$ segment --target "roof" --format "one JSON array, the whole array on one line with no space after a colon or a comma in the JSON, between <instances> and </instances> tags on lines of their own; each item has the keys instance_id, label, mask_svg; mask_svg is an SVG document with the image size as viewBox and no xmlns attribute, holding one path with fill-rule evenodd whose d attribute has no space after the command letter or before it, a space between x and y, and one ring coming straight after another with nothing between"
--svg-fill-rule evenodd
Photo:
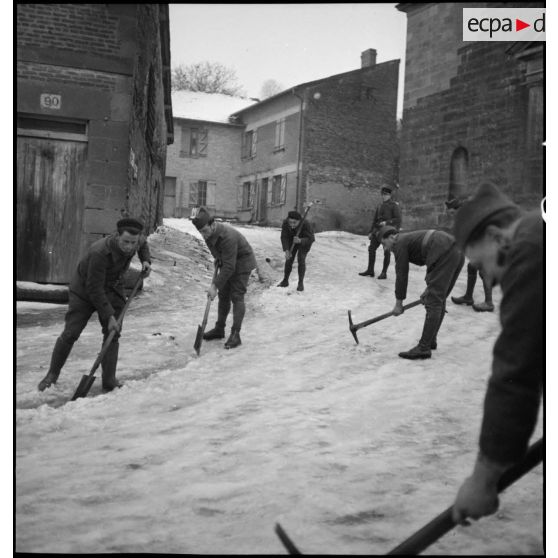
<instances>
[{"instance_id":1,"label":"roof","mask_svg":"<svg viewBox=\"0 0 558 558\"><path fill-rule=\"evenodd\" d=\"M233 113L256 103L254 99L239 97L235 97L218 93L209 93L179 90L181 91L172 91L172 109L174 117L188 119L230 124L229 116Z\"/></svg>"}]
</instances>

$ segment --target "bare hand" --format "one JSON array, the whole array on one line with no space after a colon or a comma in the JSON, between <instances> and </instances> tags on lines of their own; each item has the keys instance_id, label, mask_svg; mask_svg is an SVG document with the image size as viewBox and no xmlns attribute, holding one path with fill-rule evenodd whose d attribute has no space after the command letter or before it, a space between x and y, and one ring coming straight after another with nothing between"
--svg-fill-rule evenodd
<instances>
[{"instance_id":1,"label":"bare hand","mask_svg":"<svg viewBox=\"0 0 558 558\"><path fill-rule=\"evenodd\" d=\"M117 321L114 316L115 315L113 315L109 317L108 324L108 329L110 333L110 331L114 331L119 334L120 328Z\"/></svg>"},{"instance_id":2,"label":"bare hand","mask_svg":"<svg viewBox=\"0 0 558 558\"><path fill-rule=\"evenodd\" d=\"M218 291L214 283L212 283L209 288L207 292L207 296L213 301L216 296Z\"/></svg>"},{"instance_id":3,"label":"bare hand","mask_svg":"<svg viewBox=\"0 0 558 558\"><path fill-rule=\"evenodd\" d=\"M151 265L149 262L145 261L142 264L142 270L144 277L148 277L150 275L151 269Z\"/></svg>"},{"instance_id":4,"label":"bare hand","mask_svg":"<svg viewBox=\"0 0 558 558\"><path fill-rule=\"evenodd\" d=\"M379 224L380 227L382 227L386 225L386 221L381 221Z\"/></svg>"},{"instance_id":5,"label":"bare hand","mask_svg":"<svg viewBox=\"0 0 558 558\"><path fill-rule=\"evenodd\" d=\"M470 525L466 518L469 517L476 520L483 516L490 515L497 511L499 504L497 488L497 484L488 484L482 479L475 475L466 479L458 491L452 511L452 518L455 523L462 525Z\"/></svg>"},{"instance_id":6,"label":"bare hand","mask_svg":"<svg viewBox=\"0 0 558 558\"><path fill-rule=\"evenodd\" d=\"M291 258L291 255L290 250L286 250L285 253L285 259L287 260Z\"/></svg>"},{"instance_id":7,"label":"bare hand","mask_svg":"<svg viewBox=\"0 0 558 558\"><path fill-rule=\"evenodd\" d=\"M301 243L301 239L297 236L294 236L293 241L294 244L299 244Z\"/></svg>"}]
</instances>

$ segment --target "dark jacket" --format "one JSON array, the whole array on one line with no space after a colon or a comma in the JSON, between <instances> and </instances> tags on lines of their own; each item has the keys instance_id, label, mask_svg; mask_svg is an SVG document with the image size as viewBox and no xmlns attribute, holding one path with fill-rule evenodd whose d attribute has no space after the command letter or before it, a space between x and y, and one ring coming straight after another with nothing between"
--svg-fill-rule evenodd
<instances>
[{"instance_id":1,"label":"dark jacket","mask_svg":"<svg viewBox=\"0 0 558 558\"><path fill-rule=\"evenodd\" d=\"M396 271L396 276L395 293L396 299L403 300L406 298L408 282L409 263L421 266L427 265L427 274L435 263L450 250L455 247L455 240L453 236L443 231L434 231L424 243L428 230L420 230L406 233L399 233L398 239L392 250L395 256L396 263L395 267Z\"/></svg>"},{"instance_id":2,"label":"dark jacket","mask_svg":"<svg viewBox=\"0 0 558 558\"><path fill-rule=\"evenodd\" d=\"M213 257L220 262L221 267L215 282L217 289L221 290L232 276L236 273L250 273L256 266L256 260L252 249L250 245L243 235L231 226L217 221L214 233L205 241Z\"/></svg>"},{"instance_id":3,"label":"dark jacket","mask_svg":"<svg viewBox=\"0 0 558 558\"><path fill-rule=\"evenodd\" d=\"M485 397L483 418L480 437L480 451L497 463L508 464L520 460L527 448L528 443L536 425L542 390L545 361L544 352L544 292L543 271L544 267L543 222L540 214L537 210L522 217L506 254L505 269L501 282L502 296L500 310L501 332L494 345L492 371Z\"/></svg>"},{"instance_id":4,"label":"dark jacket","mask_svg":"<svg viewBox=\"0 0 558 558\"><path fill-rule=\"evenodd\" d=\"M384 202L376 208L374 216L369 233L377 232L380 227L379 223L385 221L385 225L390 225L395 227L399 230L402 222L401 211L398 203L391 199Z\"/></svg>"},{"instance_id":5,"label":"dark jacket","mask_svg":"<svg viewBox=\"0 0 558 558\"><path fill-rule=\"evenodd\" d=\"M301 244L298 244L300 250L309 251L312 244L315 240L315 238L312 226L308 221L304 221L302 224L301 230L298 236L301 240ZM288 219L285 219L282 224L281 235L281 242L283 250L284 251L290 250L298 227L294 229L291 228L288 223Z\"/></svg>"},{"instance_id":6,"label":"dark jacket","mask_svg":"<svg viewBox=\"0 0 558 558\"><path fill-rule=\"evenodd\" d=\"M96 309L100 318L107 319L116 313L107 296L107 291L114 290L124 298L123 287L121 280L124 274L128 269L135 252L128 256L120 250L117 243L117 233L95 241L89 248L86 254L79 262L70 282L69 289L81 298L91 303ZM150 254L147 240L141 235L137 253L141 262L150 261Z\"/></svg>"}]
</instances>

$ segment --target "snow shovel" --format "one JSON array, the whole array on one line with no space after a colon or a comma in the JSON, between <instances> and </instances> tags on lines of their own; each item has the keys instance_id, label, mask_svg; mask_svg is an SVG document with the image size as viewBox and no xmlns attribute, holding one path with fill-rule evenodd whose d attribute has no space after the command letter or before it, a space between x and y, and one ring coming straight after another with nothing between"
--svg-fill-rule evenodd
<instances>
[{"instance_id":1,"label":"snow shovel","mask_svg":"<svg viewBox=\"0 0 558 558\"><path fill-rule=\"evenodd\" d=\"M94 374L101 363L112 341L116 334L116 330L112 330L109 334L89 373L83 376L71 400L74 401L79 398L85 397L88 393L95 380ZM125 305L117 320L117 324L120 328L125 314L140 285L141 282L145 275L146 274L142 271L139 275L137 280L129 296L126 301Z\"/></svg>"},{"instance_id":2,"label":"snow shovel","mask_svg":"<svg viewBox=\"0 0 558 558\"><path fill-rule=\"evenodd\" d=\"M357 330L377 322L394 315L392 310L389 312L376 317L357 324L353 324L352 318L350 309L349 311L348 309L349 327L351 332L357 344L359 343L356 333ZM407 310L423 303L420 299L403 306L403 310Z\"/></svg>"},{"instance_id":3,"label":"snow shovel","mask_svg":"<svg viewBox=\"0 0 558 558\"><path fill-rule=\"evenodd\" d=\"M212 301L208 296L202 324L197 326L198 328L194 344L194 348L198 356L199 356L203 338L203 334L205 330L207 323L210 306ZM215 282L219 268L216 264L214 272L212 279L212 284Z\"/></svg>"},{"instance_id":4,"label":"snow shovel","mask_svg":"<svg viewBox=\"0 0 558 558\"><path fill-rule=\"evenodd\" d=\"M295 237L299 235L302 229L303 224L310 209L313 204L309 202L309 204L306 208L301 220L296 230L295 235ZM294 238L289 251L289 260L292 256L292 253L295 245L294 240Z\"/></svg>"},{"instance_id":5,"label":"snow shovel","mask_svg":"<svg viewBox=\"0 0 558 558\"><path fill-rule=\"evenodd\" d=\"M451 506L399 545L385 555L417 555L456 526L452 519L452 506ZM506 471L502 476L498 484L498 492L500 493L518 480L542 461L544 456L544 440L540 439L529 448L523 460ZM280 525L276 523L275 530L281 541L290 554L302 554Z\"/></svg>"}]
</instances>

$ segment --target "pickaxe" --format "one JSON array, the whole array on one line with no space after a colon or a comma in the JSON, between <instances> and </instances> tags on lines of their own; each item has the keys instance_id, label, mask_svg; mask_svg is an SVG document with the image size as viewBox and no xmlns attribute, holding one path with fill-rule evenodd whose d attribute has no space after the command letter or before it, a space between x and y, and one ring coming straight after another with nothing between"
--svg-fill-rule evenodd
<instances>
[{"instance_id":1,"label":"pickaxe","mask_svg":"<svg viewBox=\"0 0 558 558\"><path fill-rule=\"evenodd\" d=\"M359 343L356 333L357 330L377 322L394 315L393 311L378 316L357 324L353 324L352 318L350 309L349 311L348 309L349 327L351 332L357 344ZM403 311L419 305L423 303L420 299L403 306Z\"/></svg>"}]
</instances>

